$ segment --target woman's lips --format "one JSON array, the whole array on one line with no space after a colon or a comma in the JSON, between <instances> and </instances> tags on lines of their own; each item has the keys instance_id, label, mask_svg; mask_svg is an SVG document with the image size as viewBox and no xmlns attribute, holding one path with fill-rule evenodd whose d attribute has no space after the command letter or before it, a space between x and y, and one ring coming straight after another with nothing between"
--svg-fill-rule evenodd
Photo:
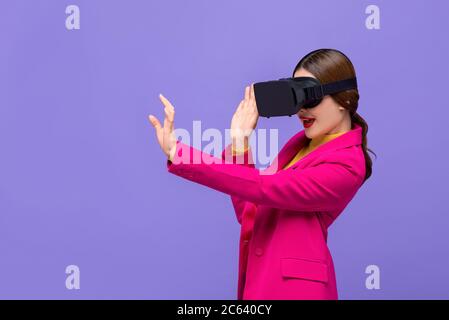
<instances>
[{"instance_id":1,"label":"woman's lips","mask_svg":"<svg viewBox=\"0 0 449 320\"><path fill-rule=\"evenodd\" d=\"M300 118L302 121L305 128L308 128L312 126L315 120L314 118L306 117L301 116Z\"/></svg>"}]
</instances>

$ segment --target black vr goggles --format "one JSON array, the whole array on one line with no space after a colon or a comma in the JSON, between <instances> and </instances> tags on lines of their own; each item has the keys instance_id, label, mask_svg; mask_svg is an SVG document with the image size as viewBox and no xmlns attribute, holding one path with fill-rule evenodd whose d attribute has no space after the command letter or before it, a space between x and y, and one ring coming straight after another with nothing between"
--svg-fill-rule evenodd
<instances>
[{"instance_id":1,"label":"black vr goggles","mask_svg":"<svg viewBox=\"0 0 449 320\"><path fill-rule=\"evenodd\" d=\"M357 83L356 78L351 78L322 85L319 80L311 77L296 77L292 78L282 78L278 80L254 83L254 90L258 112L260 116L264 117L285 116L290 116L298 113L301 108L311 108L319 104L322 100L324 96L351 89L357 89Z\"/></svg>"}]
</instances>

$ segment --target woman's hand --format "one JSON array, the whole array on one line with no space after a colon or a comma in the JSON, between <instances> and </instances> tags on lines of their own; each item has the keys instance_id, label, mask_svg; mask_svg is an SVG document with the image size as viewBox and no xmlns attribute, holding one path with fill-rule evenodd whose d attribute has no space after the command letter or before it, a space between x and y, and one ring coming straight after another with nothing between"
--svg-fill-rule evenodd
<instances>
[{"instance_id":1,"label":"woman's hand","mask_svg":"<svg viewBox=\"0 0 449 320\"><path fill-rule=\"evenodd\" d=\"M165 117L164 121L164 125L162 128L161 124L157 118L150 114L148 119L155 129L158 142L163 152L167 155L168 159L172 160L176 149L176 138L174 134L174 119L175 111L173 105L160 93L159 97L164 106Z\"/></svg>"},{"instance_id":2,"label":"woman's hand","mask_svg":"<svg viewBox=\"0 0 449 320\"><path fill-rule=\"evenodd\" d=\"M236 146L235 150L241 150L243 145L247 148L248 142L248 138L256 126L259 116L256 103L254 91L254 86L253 84L250 86L246 86L245 90L244 99L240 103L237 108L232 118L231 123L231 136L234 146Z\"/></svg>"}]
</instances>

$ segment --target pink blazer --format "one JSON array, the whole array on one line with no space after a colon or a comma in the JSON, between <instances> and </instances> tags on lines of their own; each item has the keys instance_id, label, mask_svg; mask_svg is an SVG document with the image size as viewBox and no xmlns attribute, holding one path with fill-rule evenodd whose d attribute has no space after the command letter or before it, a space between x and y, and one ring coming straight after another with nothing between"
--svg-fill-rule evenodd
<instances>
[{"instance_id":1,"label":"pink blazer","mask_svg":"<svg viewBox=\"0 0 449 320\"><path fill-rule=\"evenodd\" d=\"M365 162L362 146L362 128L355 123L353 129L318 147L287 169L282 169L305 144L306 138L304 130L297 133L284 145L269 167L261 171L255 168L251 150L239 155L232 155L230 143L223 151L221 159L202 152L178 140L174 160L167 160L167 169L171 173L230 195L237 219L241 226L239 272L237 299L338 299L335 272L332 257L327 245L327 229L346 207L363 183L365 172Z\"/></svg>"}]
</instances>

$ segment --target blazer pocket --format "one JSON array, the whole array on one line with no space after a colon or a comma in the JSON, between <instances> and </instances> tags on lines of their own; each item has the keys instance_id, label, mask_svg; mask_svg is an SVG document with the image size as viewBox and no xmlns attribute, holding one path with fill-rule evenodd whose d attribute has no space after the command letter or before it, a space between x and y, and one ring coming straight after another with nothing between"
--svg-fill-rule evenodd
<instances>
[{"instance_id":1,"label":"blazer pocket","mask_svg":"<svg viewBox=\"0 0 449 320\"><path fill-rule=\"evenodd\" d=\"M283 277L290 278L295 278L315 281L319 281L324 283L328 283L328 265L323 261L307 259L299 258L281 258L281 273Z\"/></svg>"}]
</instances>

